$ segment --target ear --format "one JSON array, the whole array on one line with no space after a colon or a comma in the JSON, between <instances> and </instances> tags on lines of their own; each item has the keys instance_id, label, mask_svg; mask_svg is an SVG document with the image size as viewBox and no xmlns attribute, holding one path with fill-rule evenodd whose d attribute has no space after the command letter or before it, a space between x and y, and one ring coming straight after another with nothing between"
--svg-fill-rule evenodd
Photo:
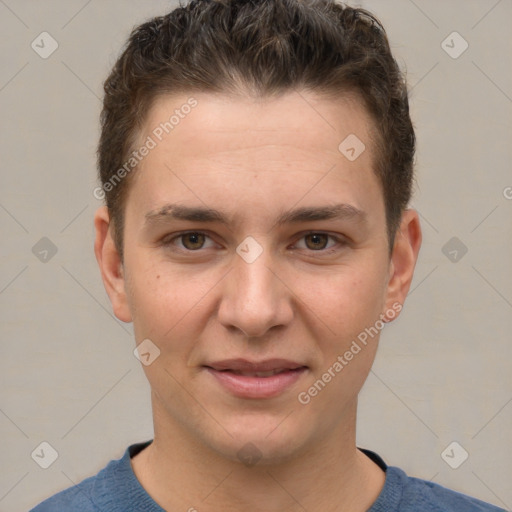
<instances>
[{"instance_id":1,"label":"ear","mask_svg":"<svg viewBox=\"0 0 512 512\"><path fill-rule=\"evenodd\" d=\"M386 302L386 311L394 311L393 317L389 318L384 317L384 321L390 321L397 317L396 312L401 310L406 298L413 278L414 270L417 260L422 240L422 236L418 213L414 210L408 209L403 212L399 229L396 234L393 249L390 260L389 273L389 279L387 287ZM399 309L396 304L400 304Z\"/></svg>"},{"instance_id":2,"label":"ear","mask_svg":"<svg viewBox=\"0 0 512 512\"><path fill-rule=\"evenodd\" d=\"M96 234L94 247L95 253L100 269L103 282L107 293L111 302L115 316L123 322L131 322L132 318L127 299L125 287L126 285L123 270L123 265L119 253L116 248L112 235L112 228L108 208L103 206L96 211L94 219L95 232Z\"/></svg>"}]
</instances>

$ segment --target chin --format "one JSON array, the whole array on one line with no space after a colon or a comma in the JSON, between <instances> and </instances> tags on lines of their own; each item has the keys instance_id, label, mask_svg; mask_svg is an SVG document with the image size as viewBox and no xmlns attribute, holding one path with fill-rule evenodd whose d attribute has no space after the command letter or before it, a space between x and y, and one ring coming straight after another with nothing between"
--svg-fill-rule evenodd
<instances>
[{"instance_id":1,"label":"chin","mask_svg":"<svg viewBox=\"0 0 512 512\"><path fill-rule=\"evenodd\" d=\"M295 425L291 422L285 426L278 422L283 420L283 415L277 422L275 416L270 418L262 414L260 418L254 415L243 420L239 419L231 425L226 425L226 429L231 433L232 437L223 430L206 441L214 451L226 459L241 463L247 466L260 465L277 465L292 459L308 447L308 438L303 425Z\"/></svg>"}]
</instances>

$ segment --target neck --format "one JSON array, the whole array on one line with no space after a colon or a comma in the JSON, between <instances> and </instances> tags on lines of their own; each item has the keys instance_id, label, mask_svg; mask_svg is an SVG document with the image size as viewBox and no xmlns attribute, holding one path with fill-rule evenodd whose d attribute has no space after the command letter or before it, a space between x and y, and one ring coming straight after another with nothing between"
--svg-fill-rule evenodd
<instances>
[{"instance_id":1,"label":"neck","mask_svg":"<svg viewBox=\"0 0 512 512\"><path fill-rule=\"evenodd\" d=\"M346 418L328 436L324 436L287 461L260 461L252 466L246 466L239 461L234 461L221 455L194 438L180 425L170 421L153 403L155 433L154 442L132 459L133 470L140 483L157 503L164 509L204 512L243 510L249 512L304 512L328 511L333 512L363 512L369 509L384 486L385 473L372 461L355 447L355 420L357 404L354 404Z\"/></svg>"}]
</instances>

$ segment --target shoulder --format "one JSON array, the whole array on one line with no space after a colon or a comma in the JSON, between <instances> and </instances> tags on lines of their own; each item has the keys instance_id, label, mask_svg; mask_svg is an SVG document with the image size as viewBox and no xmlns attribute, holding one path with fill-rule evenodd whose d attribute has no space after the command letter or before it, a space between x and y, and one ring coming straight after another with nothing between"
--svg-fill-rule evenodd
<instances>
[{"instance_id":1,"label":"shoulder","mask_svg":"<svg viewBox=\"0 0 512 512\"><path fill-rule=\"evenodd\" d=\"M506 512L505 509L489 504L467 495L454 491L435 483L417 478L408 476L402 469L394 466L388 466L378 454L369 450L361 449L367 456L386 472L384 487L376 500L368 512L493 512Z\"/></svg>"},{"instance_id":2,"label":"shoulder","mask_svg":"<svg viewBox=\"0 0 512 512\"><path fill-rule=\"evenodd\" d=\"M101 481L101 474L108 468L105 468L96 475L88 478L78 484L68 488L52 496L33 508L30 512L61 512L72 510L78 512L99 512L101 504L95 502L98 498L95 494L95 488Z\"/></svg>"},{"instance_id":3,"label":"shoulder","mask_svg":"<svg viewBox=\"0 0 512 512\"><path fill-rule=\"evenodd\" d=\"M116 460L112 460L97 474L83 480L79 483L52 496L33 508L30 512L98 512L104 510L124 512L133 503L153 504L150 499L136 479L131 468L130 457L147 446L149 442L129 446L122 457ZM148 511L156 508L146 507Z\"/></svg>"},{"instance_id":4,"label":"shoulder","mask_svg":"<svg viewBox=\"0 0 512 512\"><path fill-rule=\"evenodd\" d=\"M400 491L400 498L397 512L420 512L504 512L504 509L495 506L466 495L444 487L435 483L417 478L408 476L400 469L396 467L387 467L388 476L394 485L396 491Z\"/></svg>"}]
</instances>

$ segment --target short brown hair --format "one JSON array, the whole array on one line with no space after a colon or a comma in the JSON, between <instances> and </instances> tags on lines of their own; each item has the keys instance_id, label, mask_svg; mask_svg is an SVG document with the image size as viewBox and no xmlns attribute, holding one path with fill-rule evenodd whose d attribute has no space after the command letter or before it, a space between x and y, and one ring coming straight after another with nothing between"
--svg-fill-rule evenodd
<instances>
[{"instance_id":1,"label":"short brown hair","mask_svg":"<svg viewBox=\"0 0 512 512\"><path fill-rule=\"evenodd\" d=\"M131 175L113 184L112 178L128 159L134 148L149 109L159 95L171 93L211 92L233 94L253 94L264 97L301 89L335 97L345 93L356 93L373 119L377 135L374 142L374 170L382 185L390 250L403 212L409 202L412 188L415 136L410 117L406 81L392 54L384 28L376 17L364 9L349 7L331 0L193 0L164 15L152 19L133 29L122 53L104 84L104 96L98 152L99 174L112 221L117 249L123 258L123 234L125 198Z\"/></svg>"}]
</instances>

